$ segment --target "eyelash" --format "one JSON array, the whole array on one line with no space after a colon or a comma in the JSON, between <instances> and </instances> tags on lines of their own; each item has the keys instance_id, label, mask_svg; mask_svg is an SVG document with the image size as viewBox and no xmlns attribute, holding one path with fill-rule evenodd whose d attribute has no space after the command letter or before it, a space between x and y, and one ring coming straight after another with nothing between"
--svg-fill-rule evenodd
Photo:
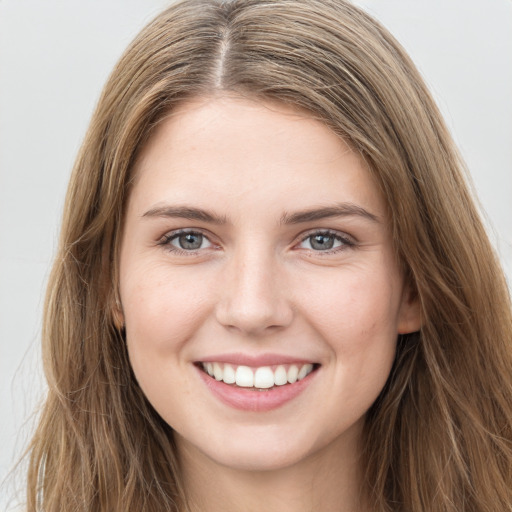
<instances>
[{"instance_id":1,"label":"eyelash","mask_svg":"<svg viewBox=\"0 0 512 512\"><path fill-rule=\"evenodd\" d=\"M331 249L320 250L308 249L310 251L318 255L327 255L337 253L354 247L356 243L353 238L347 235L336 231L328 230L315 230L303 235L298 242L294 244L294 248L298 247L309 239L310 240L314 237L321 237L321 236L333 238L335 242L339 242L341 244ZM211 245L209 246L216 246L211 241L206 234L199 230L189 229L174 231L166 234L158 241L158 245L164 247L169 251L178 255L189 256L197 255L202 250L201 248L190 250L177 247L171 244L173 241L184 235L199 235Z\"/></svg>"},{"instance_id":2,"label":"eyelash","mask_svg":"<svg viewBox=\"0 0 512 512\"><path fill-rule=\"evenodd\" d=\"M214 245L206 234L199 230L191 229L181 229L183 230L173 231L166 234L159 240L158 245L163 246L169 251L178 255L191 256L198 254L201 250L201 248L193 250L188 250L174 246L172 242L177 239L181 236L188 235L200 235L203 239L208 241L211 246L215 246Z\"/></svg>"},{"instance_id":3,"label":"eyelash","mask_svg":"<svg viewBox=\"0 0 512 512\"><path fill-rule=\"evenodd\" d=\"M321 236L333 238L335 241L340 242L340 245L331 249L319 250L310 249L313 253L320 255L328 255L340 252L354 247L356 243L353 238L345 234L336 231L328 230L316 230L308 233L300 239L299 243L295 245L295 247L316 236L317 237Z\"/></svg>"}]
</instances>

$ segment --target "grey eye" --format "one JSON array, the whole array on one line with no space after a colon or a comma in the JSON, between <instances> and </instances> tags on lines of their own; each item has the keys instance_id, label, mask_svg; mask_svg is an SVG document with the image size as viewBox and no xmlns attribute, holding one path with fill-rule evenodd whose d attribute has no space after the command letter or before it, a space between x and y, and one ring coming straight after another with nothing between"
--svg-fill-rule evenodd
<instances>
[{"instance_id":1,"label":"grey eye","mask_svg":"<svg viewBox=\"0 0 512 512\"><path fill-rule=\"evenodd\" d=\"M300 247L306 249L317 251L324 251L334 249L340 247L344 245L349 245L341 237L330 233L317 233L311 235L307 237L301 242Z\"/></svg>"},{"instance_id":2,"label":"grey eye","mask_svg":"<svg viewBox=\"0 0 512 512\"><path fill-rule=\"evenodd\" d=\"M185 250L191 251L196 250L207 247L211 245L207 238L200 233L190 232L188 233L183 233L176 235L171 241L171 245L180 249Z\"/></svg>"},{"instance_id":3,"label":"grey eye","mask_svg":"<svg viewBox=\"0 0 512 512\"><path fill-rule=\"evenodd\" d=\"M333 235L317 234L319 235L314 235L310 237L310 244L313 249L317 250L321 250L332 249L334 245L335 241Z\"/></svg>"}]
</instances>

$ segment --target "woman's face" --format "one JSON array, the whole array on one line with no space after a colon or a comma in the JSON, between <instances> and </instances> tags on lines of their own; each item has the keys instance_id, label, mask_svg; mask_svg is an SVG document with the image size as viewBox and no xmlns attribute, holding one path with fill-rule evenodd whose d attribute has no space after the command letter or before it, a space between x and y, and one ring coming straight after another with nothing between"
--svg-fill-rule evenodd
<instances>
[{"instance_id":1,"label":"woman's face","mask_svg":"<svg viewBox=\"0 0 512 512\"><path fill-rule=\"evenodd\" d=\"M178 446L193 456L236 468L269 469L290 466L332 449L347 450L357 444L365 414L385 384L391 368L398 334L418 329L417 305L411 302L394 258L385 205L360 157L323 124L280 104L254 102L228 96L198 99L182 105L158 127L136 163L136 179L127 209L120 259L120 292L130 360L139 384L156 411L175 430Z\"/></svg>"}]
</instances>

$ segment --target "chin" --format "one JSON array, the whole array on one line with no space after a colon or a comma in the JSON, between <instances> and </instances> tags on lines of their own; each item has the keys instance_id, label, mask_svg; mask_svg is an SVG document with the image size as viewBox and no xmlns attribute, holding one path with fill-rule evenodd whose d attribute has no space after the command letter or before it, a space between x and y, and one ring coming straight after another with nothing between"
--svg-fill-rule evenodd
<instances>
[{"instance_id":1,"label":"chin","mask_svg":"<svg viewBox=\"0 0 512 512\"><path fill-rule=\"evenodd\" d=\"M249 449L239 450L233 449L225 450L221 453L217 453L210 455L219 464L237 471L260 472L277 471L292 467L296 465L307 457L307 454L298 450L293 450L290 446L283 448L261 448L256 446Z\"/></svg>"},{"instance_id":2,"label":"chin","mask_svg":"<svg viewBox=\"0 0 512 512\"><path fill-rule=\"evenodd\" d=\"M303 439L303 432L300 438L292 439L289 432L281 432L276 434L275 427L270 428L251 428L241 425L239 429L235 429L222 436L209 435L207 440L203 438L198 442L192 439L185 439L178 434L175 439L179 449L184 456L191 455L196 461L201 457L207 465L213 463L220 466L240 471L260 472L280 470L296 465L308 457L315 447L311 445L311 440Z\"/></svg>"}]
</instances>

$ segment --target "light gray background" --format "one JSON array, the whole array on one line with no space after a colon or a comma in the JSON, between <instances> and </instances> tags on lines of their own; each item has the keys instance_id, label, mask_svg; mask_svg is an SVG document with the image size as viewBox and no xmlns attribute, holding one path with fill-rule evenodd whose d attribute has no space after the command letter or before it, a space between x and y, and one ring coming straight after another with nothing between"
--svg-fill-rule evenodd
<instances>
[{"instance_id":1,"label":"light gray background","mask_svg":"<svg viewBox=\"0 0 512 512\"><path fill-rule=\"evenodd\" d=\"M0 482L25 446L34 421L31 415L45 391L39 363L39 345L42 296L56 242L66 184L73 161L101 88L116 60L137 31L169 2L160 0L0 0ZM361 0L356 2L382 21L409 51L432 89L471 171L495 243L512 282L512 0ZM5 510L12 487L6 484L0 490L0 510Z\"/></svg>"}]
</instances>

